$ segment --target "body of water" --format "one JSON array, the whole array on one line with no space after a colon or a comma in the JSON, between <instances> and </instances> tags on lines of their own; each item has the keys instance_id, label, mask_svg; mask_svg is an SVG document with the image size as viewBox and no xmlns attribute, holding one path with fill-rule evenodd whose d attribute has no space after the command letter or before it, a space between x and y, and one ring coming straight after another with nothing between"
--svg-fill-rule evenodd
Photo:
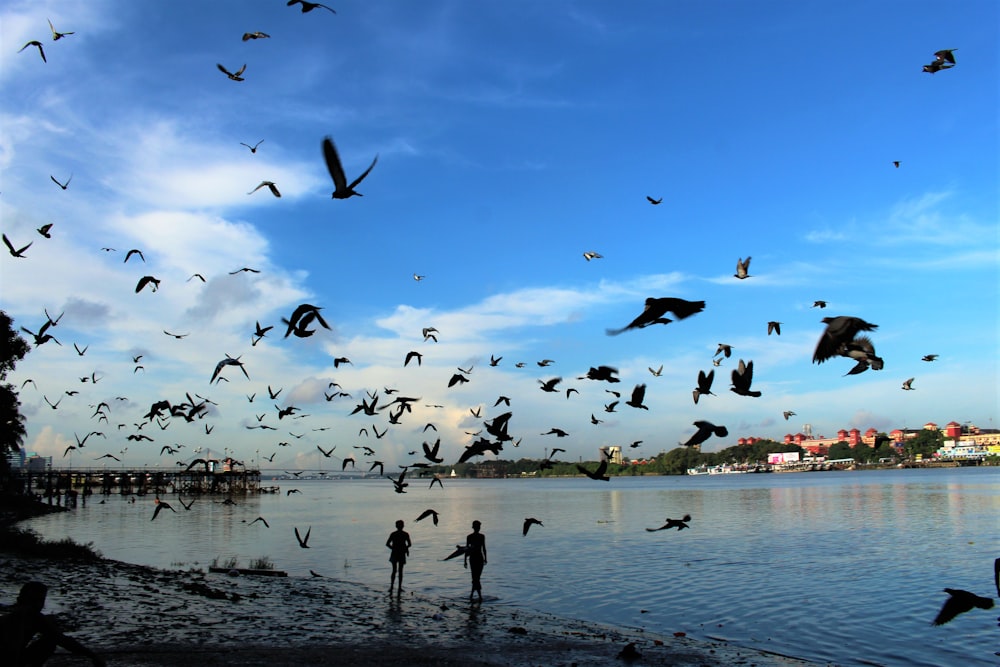
<instances>
[{"instance_id":1,"label":"body of water","mask_svg":"<svg viewBox=\"0 0 1000 667\"><path fill-rule=\"evenodd\" d=\"M281 493L235 499L235 505L221 503L222 498L198 497L188 512L174 496L164 497L178 512L162 511L153 523L154 498L91 497L85 507L36 519L27 524L45 537L90 542L108 558L161 567L207 567L213 559L238 558L242 567L264 555L292 576L309 576L309 571L388 589L390 570L385 542L397 519L403 519L413 542L405 572L405 588L426 597L456 601L469 595L470 581L461 559L442 561L470 533L473 519L482 521L490 560L482 576L486 603L527 608L619 626L640 627L663 635L678 632L840 665L1000 665L1000 608L968 612L941 628L930 625L950 587L994 597L992 565L1000 553L1000 470L993 468L613 478L608 483L582 479L445 480L443 489L414 478L405 494L394 493L390 481L280 481ZM687 513L692 516L689 530L647 532ZM293 528L311 531L308 550L298 547ZM427 508L439 512L440 523L413 520ZM524 536L521 528L527 516L542 520Z\"/></svg>"}]
</instances>

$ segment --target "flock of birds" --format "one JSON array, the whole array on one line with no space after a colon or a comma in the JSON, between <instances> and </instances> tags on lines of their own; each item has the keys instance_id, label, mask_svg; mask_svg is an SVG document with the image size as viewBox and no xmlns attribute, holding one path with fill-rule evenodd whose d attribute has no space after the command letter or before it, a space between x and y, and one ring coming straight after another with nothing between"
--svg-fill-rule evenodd
<instances>
[{"instance_id":1,"label":"flock of birds","mask_svg":"<svg viewBox=\"0 0 1000 667\"><path fill-rule=\"evenodd\" d=\"M868 334L879 327L855 316L823 317L824 328L811 359L816 364L840 357L853 361L847 376L885 368ZM126 439L130 442L156 441L141 430L152 423L164 432L176 419L192 425L215 413L216 403L204 396L187 393L182 401L159 400L153 403ZM624 327L605 331L611 336L686 319L704 311L706 303L671 297L649 297L640 313ZM392 426L399 425L422 398L396 395L398 391L387 387L381 392L368 392L349 414L373 417L387 415L387 424L381 432L373 422L371 433L381 440ZM482 429L467 434L476 438L458 457L459 463L487 454L499 455L505 443L517 447L522 440L509 432L512 410L484 420ZM408 453L421 458L402 465L396 477L386 474L373 446L353 446L371 460L369 470L389 479L396 494L407 493L407 473L443 463L440 438ZM378 161L378 154L361 174L349 183L336 146L329 135L321 141L321 153L334 187L331 197L338 200L363 195L355 189L370 175ZM280 322L285 325L284 337L309 338L320 329L330 329L318 306L302 303ZM933 624L940 625L973 608L991 608L994 601L963 590L944 589L950 595ZM754 361L740 359L731 373L731 391L741 397L758 398L762 391L753 389ZM44 320L35 332L22 325L36 349L48 343L63 344L53 335L62 316L52 318L46 309ZM727 437L727 427L700 420L693 422L696 430L682 446L696 448L712 437ZM225 371L235 368L248 382L251 378L241 356L227 355L216 364L208 383L230 382ZM620 381L617 368L597 365L576 379L616 384ZM956 66L954 49L942 49L922 71L933 74ZM712 394L715 370L698 370L693 401ZM607 450L602 448L600 461L594 470L578 463L580 473L594 480L609 482ZM634 409L649 410L644 403L646 383L637 383L623 404ZM341 459L341 470L357 467L355 455L335 456L336 445L327 449L316 444L320 457ZM92 420L110 425L112 406L105 400L92 406ZM15 245L5 233L1 236L11 258L24 259L33 242ZM660 528L646 528L648 532L689 529L690 514L680 519L667 518ZM308 418L296 405L274 406L278 420ZM139 277L134 292L157 291L162 281L151 274ZM63 455L83 449L90 437L108 437L103 431L94 430L81 437L74 433L75 444L67 447ZM303 0L288 0L287 6L298 6L303 14L320 9L336 14L332 7ZM244 82L247 68L245 63L235 71L219 63L217 69L233 82ZM543 393L561 393L562 376L537 380ZM471 368L458 368L446 383L449 388L470 382ZM352 396L332 380L323 395L327 402ZM257 323L249 339L255 348L275 326ZM732 346L721 342L711 362L715 368L732 355ZM750 279L750 257L737 259L735 279ZM604 413L615 413L623 393L611 388L604 390L614 398L603 405ZM200 457L176 463L189 469L220 462L213 458ZM251 195L265 188L277 199L282 194L274 182L264 180L246 194ZM412 349L405 354L401 366L422 365L423 353ZM302 535L296 526L293 532L300 548L309 548L311 527ZM266 421L266 412L245 428L279 430ZM555 455L566 450L555 447L539 463L540 469L551 468ZM35 46L43 62L48 63L42 41L30 40L18 52ZM422 329L423 341L436 343L440 332L432 326ZM157 496L152 521L164 510L177 511ZM270 38L267 33L256 31L243 33L242 42ZM177 455L185 444L161 445L160 454ZM80 383L95 385L104 378L95 372L78 378ZM126 252L124 263L133 258L145 263L144 252L136 248ZM430 517L437 526L439 513L430 508L415 518L418 522ZM544 526L539 518L524 519L522 533L526 537L532 525ZM781 321L768 321L767 335L781 335ZM49 20L53 43L76 33L57 31ZM64 192L70 187L72 174L64 182L53 175L50 180ZM133 356L134 374L145 370L141 354ZM54 401L43 395L44 402L53 410L59 409L63 395ZM995 563L996 592L1000 597L1000 558ZM587 262L604 257L597 251L587 251L582 254ZM51 238L52 223L36 230L45 239ZM252 144L239 142L255 155L264 139ZM555 426L543 435L568 436L566 431ZM283 389L266 388L271 401L277 400ZM512 399L501 395L492 406L510 405ZM180 341L188 335L163 330L164 334ZM429 488L444 486L439 476L431 477ZM904 380L902 390L912 391L915 378ZM653 377L661 377L663 366L648 369ZM445 561L465 553L460 544ZM73 344L78 356L84 357L88 348ZM663 198L645 197L652 206L661 205ZM497 367L503 358L491 355L489 366ZM335 367L353 362L343 357L335 359ZM536 363L542 369L555 362L547 358ZM482 418L481 408L469 408L473 417ZM260 272L245 266L230 273ZM204 276L195 272L188 280L206 281ZM817 299L812 307L824 309L828 303ZM108 453L95 458L120 460L114 454ZM299 440L306 435L289 430L288 435ZM927 354L921 360L934 362L939 355ZM64 396L75 397L79 390L64 390ZM572 387L565 389L566 398L579 391ZM248 404L254 404L257 392L247 395ZM231 465L243 465L231 457L223 461ZM128 404L128 398L120 395L113 400ZM22 390L35 381L27 378L21 385ZM117 430L128 429L128 423L118 422ZM422 430L438 430L431 421ZM214 426L205 424L205 435L210 435ZM289 441L279 441L277 447L291 447ZM270 526L262 516L252 521ZM304 471L285 471L296 478ZM603 423L591 413L591 424ZM784 420L797 413L784 410ZM362 427L358 435L369 435L367 427ZM422 281L425 276L413 274L414 281ZM186 511L194 504L180 501ZM103 247L104 252L115 252L115 248ZM264 460L274 461L274 452Z\"/></svg>"}]
</instances>

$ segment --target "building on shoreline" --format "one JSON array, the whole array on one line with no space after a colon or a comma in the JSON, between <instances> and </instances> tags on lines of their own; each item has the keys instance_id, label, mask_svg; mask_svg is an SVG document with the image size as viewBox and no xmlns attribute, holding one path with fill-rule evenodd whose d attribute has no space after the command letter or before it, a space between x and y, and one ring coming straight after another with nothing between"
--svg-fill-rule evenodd
<instances>
[{"instance_id":1,"label":"building on shoreline","mask_svg":"<svg viewBox=\"0 0 1000 667\"><path fill-rule=\"evenodd\" d=\"M935 422L927 422L920 429L898 428L888 432L889 444L898 451L902 450L907 440L914 438L923 431L941 431L944 443L936 455L943 458L981 458L988 455L1000 455L1000 429L981 429L973 424L963 425L951 420L942 430ZM874 447L880 434L876 428L869 428L863 432L856 428L838 430L834 437L812 436L811 428L807 426L804 432L784 434L783 444L794 444L807 451L809 455L819 457L826 456L831 446L839 442L846 442L852 449L860 445ZM739 437L736 445L752 445L764 438L752 437Z\"/></svg>"}]
</instances>

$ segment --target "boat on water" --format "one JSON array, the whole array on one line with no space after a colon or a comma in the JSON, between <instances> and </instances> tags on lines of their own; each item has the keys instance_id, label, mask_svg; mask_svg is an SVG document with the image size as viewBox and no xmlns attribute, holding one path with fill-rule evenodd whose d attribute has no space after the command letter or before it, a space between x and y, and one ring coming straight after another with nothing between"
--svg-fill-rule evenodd
<instances>
[{"instance_id":1,"label":"boat on water","mask_svg":"<svg viewBox=\"0 0 1000 667\"><path fill-rule=\"evenodd\" d=\"M744 466L722 465L711 466L704 465L687 469L686 475L708 475L731 474L745 474L751 472L757 472L757 470L748 468Z\"/></svg>"}]
</instances>

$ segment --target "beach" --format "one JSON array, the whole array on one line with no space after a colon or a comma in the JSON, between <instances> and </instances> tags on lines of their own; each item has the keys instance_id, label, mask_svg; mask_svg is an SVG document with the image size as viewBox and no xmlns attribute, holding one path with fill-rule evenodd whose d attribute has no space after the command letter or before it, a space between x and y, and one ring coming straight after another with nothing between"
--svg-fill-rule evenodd
<instances>
[{"instance_id":1,"label":"beach","mask_svg":"<svg viewBox=\"0 0 1000 667\"><path fill-rule=\"evenodd\" d=\"M684 637L660 637L636 629L614 628L522 610L461 599L433 600L405 590L400 598L358 584L329 577L271 577L157 569L110 560L65 562L26 558L0 551L0 601L10 605L24 581L39 580L50 586L45 612L56 616L65 631L102 655L110 665L347 665L536 666L625 664L695 666L747 665L782 667L816 664L776 654ZM47 665L89 665L89 660L59 651ZM641 657L627 659L629 643Z\"/></svg>"}]
</instances>

